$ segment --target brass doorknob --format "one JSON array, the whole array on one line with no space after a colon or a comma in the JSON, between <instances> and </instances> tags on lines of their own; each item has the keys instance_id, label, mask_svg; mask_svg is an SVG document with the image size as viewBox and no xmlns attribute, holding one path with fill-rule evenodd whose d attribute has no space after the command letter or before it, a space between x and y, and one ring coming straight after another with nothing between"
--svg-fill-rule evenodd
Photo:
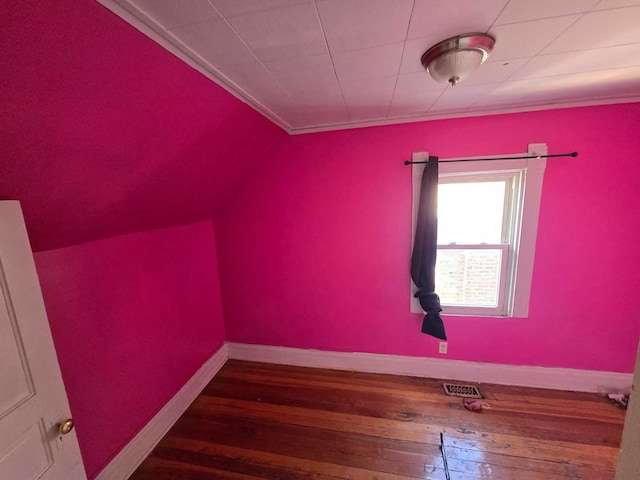
<instances>
[{"instance_id":1,"label":"brass doorknob","mask_svg":"<svg viewBox=\"0 0 640 480\"><path fill-rule=\"evenodd\" d=\"M74 420L70 418L65 420L57 425L59 435L65 435L69 433L73 430L74 426Z\"/></svg>"}]
</instances>

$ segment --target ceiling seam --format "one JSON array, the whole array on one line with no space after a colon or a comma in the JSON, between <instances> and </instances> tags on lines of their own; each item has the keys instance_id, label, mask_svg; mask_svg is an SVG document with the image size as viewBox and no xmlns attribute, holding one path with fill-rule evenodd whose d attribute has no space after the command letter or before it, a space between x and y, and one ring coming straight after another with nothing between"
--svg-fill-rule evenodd
<instances>
[{"instance_id":1,"label":"ceiling seam","mask_svg":"<svg viewBox=\"0 0 640 480\"><path fill-rule=\"evenodd\" d=\"M453 87L446 86L441 92L436 99L432 103L427 110L427 113L431 111L431 110L437 102L448 89Z\"/></svg>"},{"instance_id":2,"label":"ceiling seam","mask_svg":"<svg viewBox=\"0 0 640 480\"><path fill-rule=\"evenodd\" d=\"M402 62L404 58L404 53L406 46L407 42L412 18L415 7L415 0L413 0L411 9L408 20L401 54L395 81L390 101L386 113L385 118L389 117L393 103L400 74L402 67Z\"/></svg>"},{"instance_id":3,"label":"ceiling seam","mask_svg":"<svg viewBox=\"0 0 640 480\"><path fill-rule=\"evenodd\" d=\"M592 12L592 10L586 10L582 12L565 13L567 14L539 17L531 19L505 23L497 24L494 23L490 28L496 27L511 26L520 24L537 22L543 20L547 20L559 18L568 17L576 15L584 15Z\"/></svg>"},{"instance_id":4,"label":"ceiling seam","mask_svg":"<svg viewBox=\"0 0 640 480\"><path fill-rule=\"evenodd\" d=\"M511 82L515 82L548 78L563 77L588 73L607 71L619 70L632 69L636 69L640 67L640 58L638 64L629 66L619 67L604 68L595 70L587 70L582 72L564 73L531 77L524 78L511 80Z\"/></svg>"},{"instance_id":5,"label":"ceiling seam","mask_svg":"<svg viewBox=\"0 0 640 480\"><path fill-rule=\"evenodd\" d=\"M263 8L259 8L255 10L251 10L247 12L239 13L231 15L227 18L237 17L241 16L255 14L253 13L265 12L296 5L307 3L307 0L297 0L293 2L286 5L279 5ZM211 4L215 7L215 0L207 0ZM220 15L226 17L220 11L216 6L216 9Z\"/></svg>"},{"instance_id":6,"label":"ceiling seam","mask_svg":"<svg viewBox=\"0 0 640 480\"><path fill-rule=\"evenodd\" d=\"M585 48L573 50L566 50L557 52L547 53L538 53L535 57L543 57L555 55L564 54L584 52L589 52L595 50L602 50L609 49L617 47L622 47L634 45L640 45L640 42L632 42L630 43L623 43L605 46L594 47L590 48ZM529 58L527 57L519 57L522 58Z\"/></svg>"},{"instance_id":7,"label":"ceiling seam","mask_svg":"<svg viewBox=\"0 0 640 480\"><path fill-rule=\"evenodd\" d=\"M600 9L596 9L596 7L604 0L600 0L596 5L586 12L583 13L593 13L610 11L614 10L633 9L640 7L640 4L636 4L617 6L608 8Z\"/></svg>"},{"instance_id":8,"label":"ceiling seam","mask_svg":"<svg viewBox=\"0 0 640 480\"><path fill-rule=\"evenodd\" d=\"M493 28L495 24L507 7L511 2L511 0L508 0L503 7L497 15L491 24L485 32L487 35L491 29L492 28Z\"/></svg>"},{"instance_id":9,"label":"ceiling seam","mask_svg":"<svg viewBox=\"0 0 640 480\"><path fill-rule=\"evenodd\" d=\"M332 66L334 74L341 96L343 103L344 108L347 114L348 121L351 122L352 121L351 114L348 107L340 81L338 77L332 53L327 40L326 34L319 11L317 5L316 0L313 0L314 9L320 25L324 40L328 53Z\"/></svg>"}]
</instances>

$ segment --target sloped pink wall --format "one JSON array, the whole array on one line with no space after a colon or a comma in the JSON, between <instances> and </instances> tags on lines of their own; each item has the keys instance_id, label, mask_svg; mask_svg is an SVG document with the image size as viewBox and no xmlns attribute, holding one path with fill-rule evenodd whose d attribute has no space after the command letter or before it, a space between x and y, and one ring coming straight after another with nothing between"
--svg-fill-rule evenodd
<instances>
[{"instance_id":1,"label":"sloped pink wall","mask_svg":"<svg viewBox=\"0 0 640 480\"><path fill-rule=\"evenodd\" d=\"M529 319L448 317L449 354L444 358L502 363L631 372L640 330L640 267L640 238L638 142L640 127L640 103L426 122L295 136L284 141L266 170L240 190L215 220L226 327L229 341L329 350L370 352L418 356L437 356L437 340L420 333L421 316L409 314L411 202L411 171L401 163L415 151L428 151L441 157L474 156L526 151L528 143L547 142L551 154L579 150L580 157L549 159L544 181Z\"/></svg>"},{"instance_id":2,"label":"sloped pink wall","mask_svg":"<svg viewBox=\"0 0 640 480\"><path fill-rule=\"evenodd\" d=\"M0 8L0 73L0 103L2 110L0 117L0 198L20 200L34 251L48 250L115 235L210 219L225 198L279 139L287 138L285 132L115 15L95 0L2 0Z\"/></svg>"},{"instance_id":3,"label":"sloped pink wall","mask_svg":"<svg viewBox=\"0 0 640 480\"><path fill-rule=\"evenodd\" d=\"M76 425L83 460L89 479L94 478L121 449L178 391L224 342L225 335L217 269L214 231L210 221L184 226L125 235L60 249L36 253L35 260L59 362Z\"/></svg>"}]
</instances>

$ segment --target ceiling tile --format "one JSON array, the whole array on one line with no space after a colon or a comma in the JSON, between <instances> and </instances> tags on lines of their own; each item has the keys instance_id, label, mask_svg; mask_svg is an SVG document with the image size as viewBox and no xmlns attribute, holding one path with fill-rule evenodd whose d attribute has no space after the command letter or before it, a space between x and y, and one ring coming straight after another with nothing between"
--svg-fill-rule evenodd
<instances>
[{"instance_id":1,"label":"ceiling tile","mask_svg":"<svg viewBox=\"0 0 640 480\"><path fill-rule=\"evenodd\" d=\"M210 0L217 7L221 14L228 18L234 16L282 7L303 3L308 3L313 0ZM152 2L156 0L146 0ZM176 0L180 1L184 2L184 0Z\"/></svg>"},{"instance_id":2,"label":"ceiling tile","mask_svg":"<svg viewBox=\"0 0 640 480\"><path fill-rule=\"evenodd\" d=\"M245 63L255 61L255 58L250 51L227 24L224 20L219 20L189 25L173 29L169 33L212 65L218 67L225 65Z\"/></svg>"},{"instance_id":3,"label":"ceiling tile","mask_svg":"<svg viewBox=\"0 0 640 480\"><path fill-rule=\"evenodd\" d=\"M369 120L382 119L386 118L389 110L389 105L384 106L359 106L353 107L349 105L348 110L351 121L360 121Z\"/></svg>"},{"instance_id":4,"label":"ceiling tile","mask_svg":"<svg viewBox=\"0 0 640 480\"><path fill-rule=\"evenodd\" d=\"M262 11L230 18L229 21L239 34L258 57L265 61L269 61L286 58L307 56L327 53L326 45L318 17L312 3L305 3L286 7Z\"/></svg>"},{"instance_id":5,"label":"ceiling tile","mask_svg":"<svg viewBox=\"0 0 640 480\"><path fill-rule=\"evenodd\" d=\"M311 56L290 58L266 63L267 68L286 89L299 87L302 84L306 85L329 84L333 83L337 85L336 74L329 54L322 54Z\"/></svg>"},{"instance_id":6,"label":"ceiling tile","mask_svg":"<svg viewBox=\"0 0 640 480\"><path fill-rule=\"evenodd\" d=\"M606 10L587 13L548 46L542 53L556 53L566 51L580 50L617 45L636 43L640 42L640 7L620 8L622 9Z\"/></svg>"},{"instance_id":7,"label":"ceiling tile","mask_svg":"<svg viewBox=\"0 0 640 480\"><path fill-rule=\"evenodd\" d=\"M640 5L640 0L601 0L596 6L593 10L600 10L616 8L625 7L629 6Z\"/></svg>"},{"instance_id":8,"label":"ceiling tile","mask_svg":"<svg viewBox=\"0 0 640 480\"><path fill-rule=\"evenodd\" d=\"M466 87L460 86L452 87L448 87L444 92L432 106L429 111L432 112L438 112L463 109L471 107L475 102L479 100L496 87L499 84L489 84L485 85Z\"/></svg>"},{"instance_id":9,"label":"ceiling tile","mask_svg":"<svg viewBox=\"0 0 640 480\"><path fill-rule=\"evenodd\" d=\"M426 40L427 47L453 36L473 32L486 32L491 26L509 0L416 0L410 24L408 39L422 38Z\"/></svg>"},{"instance_id":10,"label":"ceiling tile","mask_svg":"<svg viewBox=\"0 0 640 480\"><path fill-rule=\"evenodd\" d=\"M389 116L396 116L413 115L422 113L426 113L441 94L445 87L443 85L442 90L427 90L415 92L408 94L394 94L389 114Z\"/></svg>"},{"instance_id":11,"label":"ceiling tile","mask_svg":"<svg viewBox=\"0 0 640 480\"><path fill-rule=\"evenodd\" d=\"M481 99L474 107L479 107L531 105L542 105L552 103L630 96L637 96L640 91L640 67L629 67L629 68L606 70L576 74L505 82Z\"/></svg>"},{"instance_id":12,"label":"ceiling tile","mask_svg":"<svg viewBox=\"0 0 640 480\"><path fill-rule=\"evenodd\" d=\"M301 85L294 89L288 89L287 92L293 99L293 105L299 107L303 107L315 110L325 107L344 107L344 100L340 89L336 82L327 84L307 85Z\"/></svg>"},{"instance_id":13,"label":"ceiling tile","mask_svg":"<svg viewBox=\"0 0 640 480\"><path fill-rule=\"evenodd\" d=\"M360 49L392 43L405 41L413 0L317 0L318 11L331 53Z\"/></svg>"},{"instance_id":14,"label":"ceiling tile","mask_svg":"<svg viewBox=\"0 0 640 480\"><path fill-rule=\"evenodd\" d=\"M410 94L416 92L432 90L442 91L445 87L445 85L434 81L427 72L423 70L423 71L413 73L398 75L397 82L395 89L396 95L401 95Z\"/></svg>"},{"instance_id":15,"label":"ceiling tile","mask_svg":"<svg viewBox=\"0 0 640 480\"><path fill-rule=\"evenodd\" d=\"M156 21L166 29L202 22L221 19L221 17L207 0L190 0L188 8L185 8L185 4L183 0L134 0L130 2Z\"/></svg>"},{"instance_id":16,"label":"ceiling tile","mask_svg":"<svg viewBox=\"0 0 640 480\"><path fill-rule=\"evenodd\" d=\"M427 106L419 105L400 106L392 104L389 110L388 118L399 118L411 116L423 115L427 115L428 110L430 105Z\"/></svg>"},{"instance_id":17,"label":"ceiling tile","mask_svg":"<svg viewBox=\"0 0 640 480\"><path fill-rule=\"evenodd\" d=\"M296 105L301 105L318 106L321 102L325 102L329 105L344 105L344 101L340 87L337 82L309 85L300 84L296 86L287 89L287 93L293 98Z\"/></svg>"},{"instance_id":18,"label":"ceiling tile","mask_svg":"<svg viewBox=\"0 0 640 480\"><path fill-rule=\"evenodd\" d=\"M381 106L388 107L392 98L396 81L396 76L389 77L367 78L341 84L343 94L347 105L350 109L353 107L379 107Z\"/></svg>"},{"instance_id":19,"label":"ceiling tile","mask_svg":"<svg viewBox=\"0 0 640 480\"><path fill-rule=\"evenodd\" d=\"M296 107L282 110L277 112L284 119L295 128L311 127L325 125L339 124L349 122L349 116L347 110L344 106L335 106L331 107L323 106L319 106L312 111L307 107Z\"/></svg>"},{"instance_id":20,"label":"ceiling tile","mask_svg":"<svg viewBox=\"0 0 640 480\"><path fill-rule=\"evenodd\" d=\"M295 104L292 99L258 61L250 63L226 66L221 69L221 73L235 83L237 87L245 91L246 93L255 98L265 107L272 109L291 107Z\"/></svg>"},{"instance_id":21,"label":"ceiling tile","mask_svg":"<svg viewBox=\"0 0 640 480\"><path fill-rule=\"evenodd\" d=\"M427 50L437 42L422 38L419 39L406 40L404 47L400 69L400 74L418 72L423 72L424 69L421 63L421 57Z\"/></svg>"},{"instance_id":22,"label":"ceiling tile","mask_svg":"<svg viewBox=\"0 0 640 480\"><path fill-rule=\"evenodd\" d=\"M388 45L355 51L336 53L332 55L333 61L338 78L340 82L356 78L369 77L379 77L397 75L399 68L402 55L403 43L396 43Z\"/></svg>"},{"instance_id":23,"label":"ceiling tile","mask_svg":"<svg viewBox=\"0 0 640 480\"><path fill-rule=\"evenodd\" d=\"M581 16L579 15L565 16L506 25L494 26L490 32L496 39L496 45L490 57L492 61L505 60L534 56L563 32Z\"/></svg>"},{"instance_id":24,"label":"ceiling tile","mask_svg":"<svg viewBox=\"0 0 640 480\"><path fill-rule=\"evenodd\" d=\"M515 23L525 21L587 12L598 3L598 0L528 0L511 0L502 12L496 21L496 25Z\"/></svg>"},{"instance_id":25,"label":"ceiling tile","mask_svg":"<svg viewBox=\"0 0 640 480\"><path fill-rule=\"evenodd\" d=\"M495 83L500 83L509 78L529 61L531 58L517 58L517 59L497 61L488 61L483 64L466 80L460 82L460 86L465 88L472 86L476 86Z\"/></svg>"},{"instance_id":26,"label":"ceiling tile","mask_svg":"<svg viewBox=\"0 0 640 480\"><path fill-rule=\"evenodd\" d=\"M618 46L574 52L567 52L538 56L533 59L511 77L512 80L569 74L634 66L640 65L640 43L635 44Z\"/></svg>"}]
</instances>

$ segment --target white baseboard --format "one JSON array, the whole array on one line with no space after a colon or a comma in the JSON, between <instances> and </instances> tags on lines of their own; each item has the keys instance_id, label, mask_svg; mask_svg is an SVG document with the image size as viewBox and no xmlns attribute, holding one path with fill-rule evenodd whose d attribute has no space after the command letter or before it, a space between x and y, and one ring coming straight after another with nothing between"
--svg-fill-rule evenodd
<instances>
[{"instance_id":1,"label":"white baseboard","mask_svg":"<svg viewBox=\"0 0 640 480\"><path fill-rule=\"evenodd\" d=\"M211 380L228 359L228 347L225 343L187 382L176 394L117 455L97 476L95 480L126 480L142 462L198 395Z\"/></svg>"},{"instance_id":2,"label":"white baseboard","mask_svg":"<svg viewBox=\"0 0 640 480\"><path fill-rule=\"evenodd\" d=\"M560 368L509 365L440 359L425 357L414 357L382 354L339 352L235 343L227 343L229 358L234 359L299 366L425 377L440 379L530 387L583 392L629 392L632 382L632 374Z\"/></svg>"}]
</instances>

